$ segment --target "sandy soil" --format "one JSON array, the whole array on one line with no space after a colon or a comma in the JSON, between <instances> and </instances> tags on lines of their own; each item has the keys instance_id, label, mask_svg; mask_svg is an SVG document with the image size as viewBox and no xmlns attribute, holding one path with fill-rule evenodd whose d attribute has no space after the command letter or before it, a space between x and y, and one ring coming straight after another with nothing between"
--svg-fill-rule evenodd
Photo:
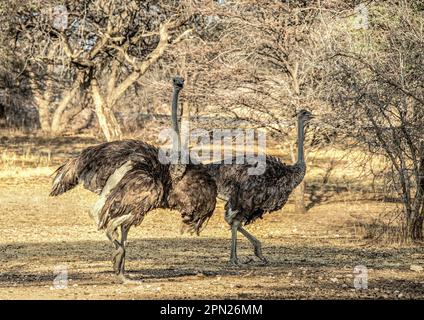
<instances>
[{"instance_id":1,"label":"sandy soil","mask_svg":"<svg viewBox=\"0 0 424 320\"><path fill-rule=\"evenodd\" d=\"M144 280L141 285L121 285L112 272L111 257L113 249L103 233L97 231L87 212L96 201L96 196L79 187L57 198L49 198L50 179L49 174L66 158L87 146L99 142L91 137L39 137L23 135L0 134L0 299L161 299L212 298L251 299L288 298L292 299L341 298L424 298L424 272L419 270L424 264L424 248L419 246L402 247L364 241L364 230L362 225L381 212L383 204L364 200L368 196L363 193L357 198L350 195L328 198L326 202L315 205L305 215L295 214L291 202L282 210L268 215L247 228L262 241L264 252L271 264L264 266L257 262L241 267L228 266L230 239L230 232L223 218L223 203L219 203L214 216L200 236L180 235L179 213L160 210L150 213L140 226L130 231L126 267L132 278ZM368 270L368 290L355 290L353 268L358 265L365 265ZM68 272L67 289L58 289L55 281L57 267ZM248 241L239 236L239 256L244 259L252 256L252 250ZM320 164L315 161L312 169L316 171ZM321 166L325 168L329 161L323 159Z\"/></svg>"},{"instance_id":2,"label":"sandy soil","mask_svg":"<svg viewBox=\"0 0 424 320\"><path fill-rule=\"evenodd\" d=\"M230 233L222 217L222 202L218 207L214 216L200 237L179 234L179 213L160 210L151 213L140 226L130 231L126 266L133 279L143 279L142 285L122 285L114 278L110 262L112 248L103 233L97 231L87 212L97 197L80 187L58 198L48 198L50 180L46 177L24 179L2 179L0 189L0 299L129 299L244 298L248 299L271 298L424 298L424 272L410 270L411 265L424 265L424 249L420 247L408 247L367 245L356 229L358 217L367 217L379 211L379 205L374 203L331 203L314 207L305 215L294 214L291 203L280 212L270 214L247 229L262 240L264 253L270 260L270 265L262 266L258 261L244 267L232 267L227 265L230 241ZM355 290L353 270L356 265L365 265L368 269L368 290ZM58 289L54 287L55 269L59 265L67 269L69 281L66 289ZM253 255L249 242L240 237L240 256L244 259Z\"/></svg>"}]
</instances>

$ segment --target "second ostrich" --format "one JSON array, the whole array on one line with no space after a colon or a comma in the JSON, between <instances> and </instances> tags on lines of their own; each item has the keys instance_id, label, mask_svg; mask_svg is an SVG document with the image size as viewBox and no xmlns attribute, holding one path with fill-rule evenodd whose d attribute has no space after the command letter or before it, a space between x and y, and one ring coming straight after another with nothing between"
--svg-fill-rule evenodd
<instances>
[{"instance_id":1,"label":"second ostrich","mask_svg":"<svg viewBox=\"0 0 424 320\"><path fill-rule=\"evenodd\" d=\"M96 222L99 230L104 230L108 238L113 244L116 250L113 259L113 266L116 273L123 282L130 282L124 275L124 267L127 235L130 227L139 225L149 211L159 208L166 208L178 210L181 214L183 224L192 231L199 233L204 225L211 216L215 207L217 192L216 184L202 165L175 163L177 164L164 164L159 161L159 150L155 147L141 141L133 140L123 140L110 142L86 148L76 157L70 159L57 169L50 195L57 196L71 189L82 182L86 189L101 195L91 213ZM172 105L172 123L174 130L178 134L177 111L179 93L183 86L183 79L175 78ZM178 151L180 152L180 139L178 135Z\"/></svg>"},{"instance_id":2,"label":"second ostrich","mask_svg":"<svg viewBox=\"0 0 424 320\"><path fill-rule=\"evenodd\" d=\"M236 164L236 159L232 159L230 164L224 162L212 163L207 166L209 174L213 177L217 184L218 190L218 198L226 201L225 210L225 220L231 225L232 237L230 263L236 265L240 264L237 255L237 232L241 233L250 241L254 248L255 255L261 260L266 263L267 259L263 256L260 241L243 228L242 225L250 224L265 213L279 210L284 206L293 190L298 186L305 176L306 170L306 165L304 155L304 132L305 124L314 117L309 111L301 110L298 114L297 120L298 136L298 143L297 162L292 165L287 165L282 162L278 158L270 156L266 156L266 163L265 172L260 175L249 175L249 168L253 167L244 160L244 164Z\"/></svg>"}]
</instances>

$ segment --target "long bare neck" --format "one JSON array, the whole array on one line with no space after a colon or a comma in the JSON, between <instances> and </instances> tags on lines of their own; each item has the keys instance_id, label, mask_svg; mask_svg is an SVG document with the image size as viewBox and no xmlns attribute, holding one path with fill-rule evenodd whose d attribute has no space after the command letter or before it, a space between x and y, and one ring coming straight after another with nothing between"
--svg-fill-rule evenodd
<instances>
[{"instance_id":1,"label":"long bare neck","mask_svg":"<svg viewBox=\"0 0 424 320\"><path fill-rule=\"evenodd\" d=\"M172 127L177 135L177 152L178 156L177 163L171 164L170 169L170 175L172 181L178 181L184 175L186 167L185 165L181 163L180 154L181 156L181 140L179 127L178 120L178 101L179 93L181 89L174 86L174 89L172 101L172 118L171 116L172 123Z\"/></svg>"},{"instance_id":2,"label":"long bare neck","mask_svg":"<svg viewBox=\"0 0 424 320\"><path fill-rule=\"evenodd\" d=\"M179 153L181 149L181 142L179 130L178 119L177 115L178 107L178 101L179 93L180 89L175 87L174 88L174 89L172 101L172 125L173 129L177 135L178 151Z\"/></svg>"},{"instance_id":3,"label":"long bare neck","mask_svg":"<svg viewBox=\"0 0 424 320\"><path fill-rule=\"evenodd\" d=\"M297 160L296 164L299 165L305 165L304 150L304 123L302 119L300 118L298 119L297 128L298 132L297 137L298 135L298 140Z\"/></svg>"}]
</instances>

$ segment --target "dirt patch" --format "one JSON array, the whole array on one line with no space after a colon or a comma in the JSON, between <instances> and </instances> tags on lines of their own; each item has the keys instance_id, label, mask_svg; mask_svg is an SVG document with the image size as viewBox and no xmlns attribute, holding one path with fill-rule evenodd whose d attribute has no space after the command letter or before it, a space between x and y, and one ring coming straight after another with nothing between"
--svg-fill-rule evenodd
<instances>
[{"instance_id":1,"label":"dirt patch","mask_svg":"<svg viewBox=\"0 0 424 320\"><path fill-rule=\"evenodd\" d=\"M29 179L3 179L0 186L0 299L133 299L238 298L242 299L273 298L424 298L424 273L410 270L410 265L424 265L424 252L423 247L367 246L355 230L355 222L361 214L365 220L380 210L378 203L335 203L314 207L305 215L294 214L292 205L288 204L282 211L266 215L264 219L247 228L262 241L264 253L270 261L269 265L264 266L257 262L238 268L227 266L230 242L230 233L223 217L223 204L219 203L215 214L200 237L179 234L179 214L161 209L151 213L139 227L130 230L127 264L128 273L135 279L144 279L141 286L121 285L114 277L111 266L112 247L103 234L97 231L87 212L97 197L80 187L58 198L48 198L50 182L46 176ZM353 270L356 265L365 265L368 269L368 290L355 290ZM69 279L67 289L55 289L53 283L55 276L54 271L59 265L67 269ZM249 242L240 237L240 257L245 258L253 256Z\"/></svg>"}]
</instances>

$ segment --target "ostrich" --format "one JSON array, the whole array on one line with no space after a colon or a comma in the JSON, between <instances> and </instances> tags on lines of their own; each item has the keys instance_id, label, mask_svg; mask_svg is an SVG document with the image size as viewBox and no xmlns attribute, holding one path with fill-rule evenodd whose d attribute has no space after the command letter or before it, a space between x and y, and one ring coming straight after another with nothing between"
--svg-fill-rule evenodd
<instances>
[{"instance_id":1,"label":"ostrich","mask_svg":"<svg viewBox=\"0 0 424 320\"><path fill-rule=\"evenodd\" d=\"M287 201L291 192L295 189L304 178L306 170L306 165L304 157L304 130L305 124L314 117L309 111L301 110L298 114L297 120L298 136L298 145L297 162L292 165L287 165L281 162L278 158L270 156L266 156L266 163L265 172L260 175L249 175L248 169L252 167L251 163L237 164L234 158L230 164L226 164L222 161L209 164L207 166L209 174L213 177L216 182L218 189L218 198L226 201L225 210L225 219L231 227L232 233L230 263L234 265L239 265L240 263L237 257L237 231L243 235L250 241L254 248L254 253L262 262L267 263L267 259L263 256L260 241L243 228L242 224L246 225L251 223L257 219L262 217L264 213L271 212L281 209Z\"/></svg>"},{"instance_id":2,"label":"ostrich","mask_svg":"<svg viewBox=\"0 0 424 320\"><path fill-rule=\"evenodd\" d=\"M106 235L115 247L115 252L112 259L114 271L120 280L125 283L135 282L125 277L125 252L127 235L130 227L140 225L148 211L158 208L165 208L177 210L181 213L183 225L187 231L199 233L211 216L215 207L217 194L216 184L203 165L185 164L180 163L172 164L164 164L159 161L159 149L142 141L130 140L124 140L104 143L86 148L76 157L70 159L56 170L50 195L57 196L71 189L80 183L87 189L100 195L90 214L97 224L98 230L105 230ZM178 134L177 112L179 91L183 88L183 78L176 77L173 81L174 90L172 102L172 126ZM180 140L178 136L178 152L180 152Z\"/></svg>"}]
</instances>

